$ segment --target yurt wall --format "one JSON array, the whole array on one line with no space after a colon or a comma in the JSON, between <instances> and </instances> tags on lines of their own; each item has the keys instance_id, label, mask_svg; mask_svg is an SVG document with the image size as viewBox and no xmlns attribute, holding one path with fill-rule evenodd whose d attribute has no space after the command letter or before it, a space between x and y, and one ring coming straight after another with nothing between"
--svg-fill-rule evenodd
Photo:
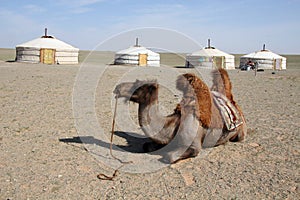
<instances>
[{"instance_id":1,"label":"yurt wall","mask_svg":"<svg viewBox=\"0 0 300 200\"><path fill-rule=\"evenodd\" d=\"M235 57L233 56L229 56L225 57L225 64L224 68L227 69L235 69Z\"/></svg>"},{"instance_id":2,"label":"yurt wall","mask_svg":"<svg viewBox=\"0 0 300 200\"><path fill-rule=\"evenodd\" d=\"M191 54L186 56L186 67L194 67L213 68L236 69L235 68L235 63L234 56L217 51L212 52L208 52L206 48L202 50Z\"/></svg>"},{"instance_id":3,"label":"yurt wall","mask_svg":"<svg viewBox=\"0 0 300 200\"><path fill-rule=\"evenodd\" d=\"M59 64L78 64L78 60L79 52L77 51L56 50L55 57L55 62Z\"/></svg>"},{"instance_id":4,"label":"yurt wall","mask_svg":"<svg viewBox=\"0 0 300 200\"><path fill-rule=\"evenodd\" d=\"M40 50L39 48L21 47L16 47L16 61L24 62L39 63L40 61Z\"/></svg>"},{"instance_id":5,"label":"yurt wall","mask_svg":"<svg viewBox=\"0 0 300 200\"><path fill-rule=\"evenodd\" d=\"M198 67L208 68L212 68L213 66L213 57L196 56L194 55L187 55L186 58L186 67L196 67L200 66Z\"/></svg>"}]
</instances>

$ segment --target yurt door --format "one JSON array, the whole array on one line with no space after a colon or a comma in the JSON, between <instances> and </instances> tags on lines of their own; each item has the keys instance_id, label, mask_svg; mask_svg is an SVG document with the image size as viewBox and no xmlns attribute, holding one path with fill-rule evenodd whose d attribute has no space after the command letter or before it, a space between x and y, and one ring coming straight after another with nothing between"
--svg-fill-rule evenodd
<instances>
[{"instance_id":1,"label":"yurt door","mask_svg":"<svg viewBox=\"0 0 300 200\"><path fill-rule=\"evenodd\" d=\"M40 62L46 64L54 64L55 62L55 49L41 49L40 52Z\"/></svg>"},{"instance_id":2,"label":"yurt door","mask_svg":"<svg viewBox=\"0 0 300 200\"><path fill-rule=\"evenodd\" d=\"M220 68L224 68L225 66L224 67L225 57L223 56L216 56L214 57L213 58L213 67Z\"/></svg>"},{"instance_id":3,"label":"yurt door","mask_svg":"<svg viewBox=\"0 0 300 200\"><path fill-rule=\"evenodd\" d=\"M277 70L281 70L282 63L282 59L275 59L275 69Z\"/></svg>"},{"instance_id":4,"label":"yurt door","mask_svg":"<svg viewBox=\"0 0 300 200\"><path fill-rule=\"evenodd\" d=\"M147 64L147 59L148 55L146 54L139 54L139 66L146 66Z\"/></svg>"}]
</instances>

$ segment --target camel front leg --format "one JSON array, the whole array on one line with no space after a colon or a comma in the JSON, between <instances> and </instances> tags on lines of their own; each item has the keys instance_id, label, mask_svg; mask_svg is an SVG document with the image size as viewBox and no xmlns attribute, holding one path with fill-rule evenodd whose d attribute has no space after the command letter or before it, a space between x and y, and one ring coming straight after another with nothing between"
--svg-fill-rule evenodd
<instances>
[{"instance_id":1,"label":"camel front leg","mask_svg":"<svg viewBox=\"0 0 300 200\"><path fill-rule=\"evenodd\" d=\"M171 143L172 143L172 149L168 154L168 159L170 163L174 163L180 160L188 158L197 156L200 151L201 147L201 139L204 133L204 131L203 127L201 127L199 122L197 118L192 114L188 114L188 115L184 117L181 121L181 123L175 138L174 139Z\"/></svg>"}]
</instances>

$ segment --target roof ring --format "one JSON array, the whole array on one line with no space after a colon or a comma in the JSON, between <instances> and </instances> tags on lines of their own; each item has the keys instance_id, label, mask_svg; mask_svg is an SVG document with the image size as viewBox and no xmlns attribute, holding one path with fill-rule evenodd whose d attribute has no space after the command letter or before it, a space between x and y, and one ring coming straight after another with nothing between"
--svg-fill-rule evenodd
<instances>
[{"instance_id":1,"label":"roof ring","mask_svg":"<svg viewBox=\"0 0 300 200\"><path fill-rule=\"evenodd\" d=\"M46 35L48 36L43 36L40 38L50 38L54 39L56 37L52 36Z\"/></svg>"}]
</instances>

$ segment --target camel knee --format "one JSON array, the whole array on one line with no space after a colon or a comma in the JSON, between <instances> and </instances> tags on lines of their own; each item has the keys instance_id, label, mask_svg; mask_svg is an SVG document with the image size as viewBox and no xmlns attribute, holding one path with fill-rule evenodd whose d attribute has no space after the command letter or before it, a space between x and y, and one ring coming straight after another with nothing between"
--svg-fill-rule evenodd
<instances>
[{"instance_id":1,"label":"camel knee","mask_svg":"<svg viewBox=\"0 0 300 200\"><path fill-rule=\"evenodd\" d=\"M195 148L188 148L184 154L183 156L187 155L185 156L188 156L185 158L191 157L195 157L199 154L200 150Z\"/></svg>"}]
</instances>

